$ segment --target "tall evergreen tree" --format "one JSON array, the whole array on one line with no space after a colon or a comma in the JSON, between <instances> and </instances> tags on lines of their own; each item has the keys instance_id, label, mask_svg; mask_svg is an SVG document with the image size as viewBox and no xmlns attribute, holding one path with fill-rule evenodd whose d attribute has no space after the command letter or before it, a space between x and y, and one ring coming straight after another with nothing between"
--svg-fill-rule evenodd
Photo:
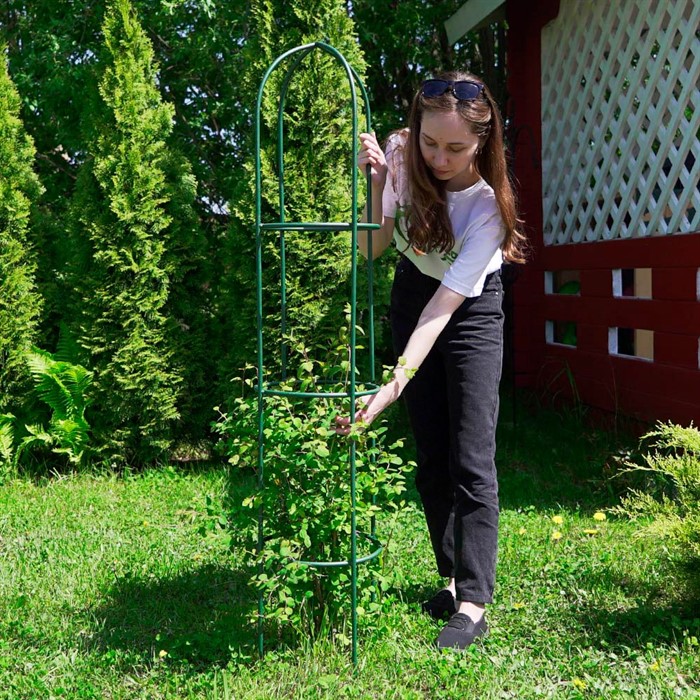
<instances>
[{"instance_id":1,"label":"tall evergreen tree","mask_svg":"<svg viewBox=\"0 0 700 700\"><path fill-rule=\"evenodd\" d=\"M0 47L0 413L14 409L21 401L28 375L25 365L25 355L35 341L38 318L41 310L41 300L35 289L35 257L28 236L31 207L43 191L33 168L35 153L33 141L25 131L20 118L20 99L8 73L4 47Z\"/></svg>"},{"instance_id":2,"label":"tall evergreen tree","mask_svg":"<svg viewBox=\"0 0 700 700\"><path fill-rule=\"evenodd\" d=\"M92 420L99 446L112 461L138 463L158 458L172 445L187 362L183 337L194 326L173 313L186 314L185 300L172 286L176 281L182 290L186 275L196 268L199 252L198 231L191 207L195 192L194 178L184 162L168 146L174 110L160 98L152 46L137 20L129 0L112 0L104 24L107 64L100 84L101 106L97 104L89 137L91 154L79 176L72 208L75 259L72 272L73 286L78 292L73 329L79 345L83 348L85 364L95 372Z\"/></svg>"},{"instance_id":3,"label":"tall evergreen tree","mask_svg":"<svg viewBox=\"0 0 700 700\"><path fill-rule=\"evenodd\" d=\"M286 219L292 221L348 221L350 216L351 169L356 147L351 138L350 92L344 70L333 58L317 50L305 59L290 83L285 120L285 189ZM248 68L241 78L245 106L252 119L258 88L266 69L280 53L299 45L322 39L338 49L361 76L365 70L351 20L341 0L254 0L251 4L251 34L243 50ZM345 233L303 233L286 235L289 330L308 345L319 345L343 323L343 307L347 300L347 284L350 261L349 235ZM255 326L255 268L250 264L254 256L253 121L245 140L248 155L232 197L232 222L226 270L232 309L223 315L231 320L230 337L228 363L221 374L230 375L255 357L255 337L248 331ZM287 63L273 74L263 99L263 220L279 219L276 141L278 98ZM277 234L267 234L264 245L265 267L264 296L271 348L277 340L280 290ZM360 180L360 204L364 198L364 186Z\"/></svg>"}]
</instances>

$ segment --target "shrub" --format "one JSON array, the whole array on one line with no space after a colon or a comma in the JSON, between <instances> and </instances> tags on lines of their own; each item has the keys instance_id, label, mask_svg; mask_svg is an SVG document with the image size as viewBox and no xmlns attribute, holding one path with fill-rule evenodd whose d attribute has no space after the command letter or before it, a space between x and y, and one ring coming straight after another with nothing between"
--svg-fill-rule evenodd
<instances>
[{"instance_id":1,"label":"shrub","mask_svg":"<svg viewBox=\"0 0 700 700\"><path fill-rule=\"evenodd\" d=\"M657 423L654 429L643 436L641 444L647 451L641 457L641 465L627 460L625 471L648 477L643 488L632 488L615 511L642 522L641 535L666 540L671 557L677 561L696 562L700 560L700 431L693 427L683 427L670 423Z\"/></svg>"},{"instance_id":2,"label":"shrub","mask_svg":"<svg viewBox=\"0 0 700 700\"><path fill-rule=\"evenodd\" d=\"M318 632L325 623L333 625L349 598L350 567L317 567L302 565L299 561L346 561L350 559L351 512L350 503L350 443L354 442L356 453L356 531L369 534L373 517L396 510L405 487L405 473L409 468L393 451L402 446L400 441L385 446L386 427L376 424L347 438L334 433L335 416L349 412L348 399L300 398L286 395L266 397L264 405L264 487L231 495L226 521L212 520L212 529L225 527L233 545L243 550L254 588L265 597L265 619L292 624L298 630ZM221 436L221 445L233 468L257 474L258 418L257 395L249 391L235 400L232 412L223 413L215 429ZM300 359L293 375L279 385L286 391L317 391L320 385L335 391L347 391L347 347L340 344L336 357L325 361L311 359L302 346L296 346L294 355ZM369 594L378 593L371 581L382 580L380 558L358 566L360 608L369 612L379 607ZM358 558L375 549L375 544L361 534L358 538ZM264 520L264 545L258 553L258 514L261 510Z\"/></svg>"}]
</instances>

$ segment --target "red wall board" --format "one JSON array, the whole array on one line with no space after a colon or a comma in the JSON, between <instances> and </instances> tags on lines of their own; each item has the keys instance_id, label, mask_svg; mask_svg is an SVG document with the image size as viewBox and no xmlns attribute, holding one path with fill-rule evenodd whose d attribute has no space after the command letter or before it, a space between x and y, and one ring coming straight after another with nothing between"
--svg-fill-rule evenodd
<instances>
[{"instance_id":1,"label":"red wall board","mask_svg":"<svg viewBox=\"0 0 700 700\"><path fill-rule=\"evenodd\" d=\"M544 326L541 314L541 298L544 290L542 275L537 261L542 245L541 122L541 28L559 13L559 0L541 0L535 4L511 0L506 2L507 19L509 28L507 37L508 85L509 100L504 115L508 121L507 139L511 149L511 158L520 212L525 221L525 230L530 246L530 258L513 289L515 318L516 382L520 385L532 384L544 347ZM521 329L521 319L526 312L535 332L527 332ZM532 303L540 307L539 319L532 312Z\"/></svg>"},{"instance_id":2,"label":"red wall board","mask_svg":"<svg viewBox=\"0 0 700 700\"><path fill-rule=\"evenodd\" d=\"M579 401L585 404L607 411L616 411L616 399L614 387L611 383L599 378L588 378L572 377L561 364L548 363L544 365L538 379L538 388L544 395L553 399L564 398L568 400Z\"/></svg>"},{"instance_id":3,"label":"red wall board","mask_svg":"<svg viewBox=\"0 0 700 700\"><path fill-rule=\"evenodd\" d=\"M615 298L607 300L563 295L546 295L544 306L544 313L547 320L559 320L615 327L646 329L670 333L680 333L695 336L700 332L700 304L695 301L663 301L626 298Z\"/></svg>"},{"instance_id":4,"label":"red wall board","mask_svg":"<svg viewBox=\"0 0 700 700\"><path fill-rule=\"evenodd\" d=\"M525 331L529 334L533 332L533 326L539 326L536 337L540 337L544 340L544 333L543 329L545 320L544 309L541 303L538 304L514 305L513 312L513 321L516 333Z\"/></svg>"},{"instance_id":5,"label":"red wall board","mask_svg":"<svg viewBox=\"0 0 700 700\"><path fill-rule=\"evenodd\" d=\"M590 352L607 353L608 349L608 327L603 325L598 325L582 323L577 323L577 350L584 352Z\"/></svg>"},{"instance_id":6,"label":"red wall board","mask_svg":"<svg viewBox=\"0 0 700 700\"><path fill-rule=\"evenodd\" d=\"M547 345L545 360L542 364L544 377L550 377L563 370L572 372L577 381L591 379L604 382L612 387L616 382L614 366L609 355L600 353L585 353L570 347L554 345Z\"/></svg>"},{"instance_id":7,"label":"red wall board","mask_svg":"<svg viewBox=\"0 0 700 700\"><path fill-rule=\"evenodd\" d=\"M581 295L585 297L599 297L608 298L612 297L612 273L610 269L585 269L580 271L581 289Z\"/></svg>"},{"instance_id":8,"label":"red wall board","mask_svg":"<svg viewBox=\"0 0 700 700\"><path fill-rule=\"evenodd\" d=\"M700 333L700 328L697 335L687 335L676 333L654 332L654 364L667 364L690 369L698 369L698 356ZM608 353L608 327L603 325L594 325L593 324L577 324L577 350L581 352L591 352L603 354Z\"/></svg>"},{"instance_id":9,"label":"red wall board","mask_svg":"<svg viewBox=\"0 0 700 700\"><path fill-rule=\"evenodd\" d=\"M662 415L664 420L670 420L688 426L691 422L700 426L700 406L697 402L691 403L678 400L674 394L659 395L655 394L648 394L626 387L621 389L620 402L620 410L628 415L643 417L651 421L659 420Z\"/></svg>"},{"instance_id":10,"label":"red wall board","mask_svg":"<svg viewBox=\"0 0 700 700\"><path fill-rule=\"evenodd\" d=\"M694 369L698 369L698 358L700 329L699 328L697 334L692 336L670 333L655 333L654 338L654 362L668 364ZM698 398L700 402L700 395Z\"/></svg>"},{"instance_id":11,"label":"red wall board","mask_svg":"<svg viewBox=\"0 0 700 700\"><path fill-rule=\"evenodd\" d=\"M586 269L651 267L672 268L700 266L700 233L659 237L650 237L642 239L632 239L563 245L544 246L541 253L543 266L547 269Z\"/></svg>"},{"instance_id":12,"label":"red wall board","mask_svg":"<svg viewBox=\"0 0 700 700\"><path fill-rule=\"evenodd\" d=\"M642 393L662 396L671 395L675 400L700 406L700 370L661 364L634 358L589 352L553 345L547 345L546 360L543 366L549 365L554 366L558 360L560 367L568 367L573 373L577 381L587 379L601 380L609 384L619 393L624 388L633 387Z\"/></svg>"},{"instance_id":13,"label":"red wall board","mask_svg":"<svg viewBox=\"0 0 700 700\"><path fill-rule=\"evenodd\" d=\"M520 372L529 371L534 371L541 361L545 348L545 341L543 323L541 328L535 328L528 326L521 332L514 334L514 344L516 349L515 358L516 367Z\"/></svg>"},{"instance_id":14,"label":"red wall board","mask_svg":"<svg viewBox=\"0 0 700 700\"><path fill-rule=\"evenodd\" d=\"M698 267L668 268L653 267L652 272L652 295L655 300L697 300L698 288ZM613 292L613 281L612 269L585 269L580 271L581 287L581 296L588 297L611 297Z\"/></svg>"},{"instance_id":15,"label":"red wall board","mask_svg":"<svg viewBox=\"0 0 700 700\"><path fill-rule=\"evenodd\" d=\"M610 387L594 380L581 381L579 388L580 399L586 404L600 408L611 413L619 413L651 422L656 421L661 415L665 421L669 420L685 425L693 424L700 425L700 406L696 403L681 402L671 395L660 396L655 394L649 394L626 387L620 387L616 398L611 394Z\"/></svg>"},{"instance_id":16,"label":"red wall board","mask_svg":"<svg viewBox=\"0 0 700 700\"><path fill-rule=\"evenodd\" d=\"M539 366L540 357L531 357L527 356L522 353L518 353L515 358L513 367L512 369L514 373L516 386L521 387L531 387L533 384L531 377L537 370Z\"/></svg>"},{"instance_id":17,"label":"red wall board","mask_svg":"<svg viewBox=\"0 0 700 700\"><path fill-rule=\"evenodd\" d=\"M513 321L516 332L520 332L520 329L526 330L529 333L533 332L533 326L539 324L540 328L543 328L545 319L544 310L541 305L532 305L530 306L518 306L513 309ZM543 329L541 333L537 330L538 336L544 337Z\"/></svg>"},{"instance_id":18,"label":"red wall board","mask_svg":"<svg viewBox=\"0 0 700 700\"><path fill-rule=\"evenodd\" d=\"M541 272L528 265L526 269L520 268L520 273L516 281L512 284L511 289L514 293L517 293L517 301L521 303L534 303L536 295L544 293L544 284Z\"/></svg>"},{"instance_id":19,"label":"red wall board","mask_svg":"<svg viewBox=\"0 0 700 700\"><path fill-rule=\"evenodd\" d=\"M652 295L654 299L675 300L698 300L698 266L700 266L700 255L693 268L653 268L652 273ZM693 263L690 259L687 263Z\"/></svg>"},{"instance_id":20,"label":"red wall board","mask_svg":"<svg viewBox=\"0 0 700 700\"><path fill-rule=\"evenodd\" d=\"M579 400L583 403L611 413L620 413L650 421L658 419L671 420L684 424L694 423L700 426L700 402L682 400L672 391L665 394L649 393L637 387L631 387L603 376L589 377L567 373L563 356L558 364L551 358L543 365L538 377L538 387L551 398L565 397L570 400Z\"/></svg>"}]
</instances>

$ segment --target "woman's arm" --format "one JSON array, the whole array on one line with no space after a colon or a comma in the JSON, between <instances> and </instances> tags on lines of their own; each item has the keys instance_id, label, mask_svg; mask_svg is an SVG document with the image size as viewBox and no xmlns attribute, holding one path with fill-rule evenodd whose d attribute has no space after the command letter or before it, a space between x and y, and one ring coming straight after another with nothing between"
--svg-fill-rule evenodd
<instances>
[{"instance_id":1,"label":"woman's arm","mask_svg":"<svg viewBox=\"0 0 700 700\"><path fill-rule=\"evenodd\" d=\"M383 217L382 204L383 193L386 182L388 169L385 156L374 134L362 133L360 137L361 146L358 155L358 166L362 171L368 165L370 165L372 201L372 207L371 218L369 219L366 205L361 221L381 224L380 228L372 232L372 255L373 259L379 256L389 245L393 236L394 218ZM369 235L367 230L358 230L358 248L363 256L368 258L368 239Z\"/></svg>"},{"instance_id":2,"label":"woman's arm","mask_svg":"<svg viewBox=\"0 0 700 700\"><path fill-rule=\"evenodd\" d=\"M395 219L388 217L383 217L382 212L382 199L383 187L379 189L372 186L372 206L373 212L371 222L381 224L380 228L372 231L372 258L375 259L381 255L390 244L392 239ZM361 254L366 258L368 257L368 244L369 232L366 230L358 230L358 248ZM368 222L366 206L361 221Z\"/></svg>"},{"instance_id":3,"label":"woman's arm","mask_svg":"<svg viewBox=\"0 0 700 700\"><path fill-rule=\"evenodd\" d=\"M369 397L364 406L356 412L355 421L369 424L387 407L399 397L410 379L408 370L417 370L433 346L454 312L466 298L441 284L438 289L425 307L403 353L405 365L395 367L393 378L382 386L377 393ZM338 417L336 431L340 434L347 434L350 429L350 419L346 417Z\"/></svg>"}]
</instances>

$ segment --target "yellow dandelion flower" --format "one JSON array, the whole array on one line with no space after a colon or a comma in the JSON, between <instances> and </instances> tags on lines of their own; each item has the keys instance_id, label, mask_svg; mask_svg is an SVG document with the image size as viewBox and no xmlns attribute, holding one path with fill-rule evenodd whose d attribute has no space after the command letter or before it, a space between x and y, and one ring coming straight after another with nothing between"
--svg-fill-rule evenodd
<instances>
[{"instance_id":1,"label":"yellow dandelion flower","mask_svg":"<svg viewBox=\"0 0 700 700\"><path fill-rule=\"evenodd\" d=\"M599 534L599 530L595 528L591 529L585 529L583 530L584 534L589 535L595 535Z\"/></svg>"},{"instance_id":2,"label":"yellow dandelion flower","mask_svg":"<svg viewBox=\"0 0 700 700\"><path fill-rule=\"evenodd\" d=\"M519 610L525 607L525 603L521 602L514 602L512 605L513 609L518 610Z\"/></svg>"},{"instance_id":3,"label":"yellow dandelion flower","mask_svg":"<svg viewBox=\"0 0 700 700\"><path fill-rule=\"evenodd\" d=\"M649 665L649 669L652 671L659 671L660 669L660 664L658 660Z\"/></svg>"},{"instance_id":4,"label":"yellow dandelion flower","mask_svg":"<svg viewBox=\"0 0 700 700\"><path fill-rule=\"evenodd\" d=\"M159 655L158 655L160 659L163 659L168 656L168 652L165 650L160 650Z\"/></svg>"},{"instance_id":5,"label":"yellow dandelion flower","mask_svg":"<svg viewBox=\"0 0 700 700\"><path fill-rule=\"evenodd\" d=\"M142 524L144 528L149 526L149 522L144 520Z\"/></svg>"},{"instance_id":6,"label":"yellow dandelion flower","mask_svg":"<svg viewBox=\"0 0 700 700\"><path fill-rule=\"evenodd\" d=\"M564 520L562 516L560 515L556 515L551 517L552 521L556 524L559 525L563 524Z\"/></svg>"},{"instance_id":7,"label":"yellow dandelion flower","mask_svg":"<svg viewBox=\"0 0 700 700\"><path fill-rule=\"evenodd\" d=\"M606 519L606 515L603 511L598 511L593 515L593 519L597 521L605 521Z\"/></svg>"},{"instance_id":8,"label":"yellow dandelion flower","mask_svg":"<svg viewBox=\"0 0 700 700\"><path fill-rule=\"evenodd\" d=\"M521 527L518 532L519 535L523 535L526 534L526 528L522 527Z\"/></svg>"},{"instance_id":9,"label":"yellow dandelion flower","mask_svg":"<svg viewBox=\"0 0 700 700\"><path fill-rule=\"evenodd\" d=\"M577 677L576 677L572 679L572 684L576 689L580 690L584 690L586 687L586 682L581 679Z\"/></svg>"},{"instance_id":10,"label":"yellow dandelion flower","mask_svg":"<svg viewBox=\"0 0 700 700\"><path fill-rule=\"evenodd\" d=\"M556 541L560 540L563 536L561 532L559 531L554 531L551 536L552 540Z\"/></svg>"}]
</instances>

